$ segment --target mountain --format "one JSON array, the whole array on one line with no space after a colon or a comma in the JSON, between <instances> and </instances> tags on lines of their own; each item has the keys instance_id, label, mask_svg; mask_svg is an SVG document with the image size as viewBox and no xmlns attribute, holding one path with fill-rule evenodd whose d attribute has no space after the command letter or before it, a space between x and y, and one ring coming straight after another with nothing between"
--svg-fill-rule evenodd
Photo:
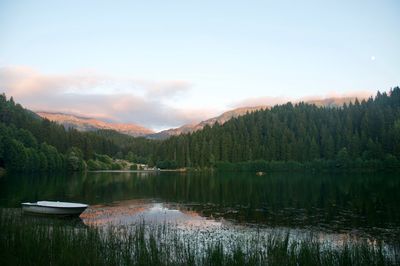
<instances>
[{"instance_id":1,"label":"mountain","mask_svg":"<svg viewBox=\"0 0 400 266\"><path fill-rule=\"evenodd\" d=\"M203 129L207 125L213 126L217 122L222 125L230 119L260 110L267 109L271 108L271 106L265 105L259 105L261 106L245 107L237 108L226 112L216 117L205 120L199 123L188 124L177 128L174 128L148 135L147 137L151 139L166 139L172 136L193 132ZM346 103L347 104L355 101L357 97L331 97L333 98L317 99L303 101L310 104L314 104L319 107L339 107ZM363 97L358 97L359 100L365 99L364 95Z\"/></svg>"},{"instance_id":2,"label":"mountain","mask_svg":"<svg viewBox=\"0 0 400 266\"><path fill-rule=\"evenodd\" d=\"M272 106L264 105L258 105L260 106L242 107L227 111L218 116L197 123L187 124L177 128L168 129L156 133L151 130L135 124L127 124L109 123L92 118L56 112L35 112L40 116L63 125L67 128L75 128L80 131L93 131L101 129L110 129L125 134L137 137L140 136L144 136L150 139L159 139L161 140L166 139L172 136L194 132L202 129L207 125L213 126L216 123L223 124L233 118L237 117L260 110L269 108ZM313 104L317 106L336 107L355 101L356 97L334 97L330 98L309 100L305 101L306 103ZM366 97L361 97L358 99L363 99Z\"/></svg>"},{"instance_id":3,"label":"mountain","mask_svg":"<svg viewBox=\"0 0 400 266\"><path fill-rule=\"evenodd\" d=\"M351 102L355 102L356 98L358 98L360 101L365 99L368 98L364 96L364 97L344 97L336 98L334 97L322 99L318 99L305 101L306 103L313 104L319 107L339 107L345 105L343 104L348 104Z\"/></svg>"},{"instance_id":4,"label":"mountain","mask_svg":"<svg viewBox=\"0 0 400 266\"><path fill-rule=\"evenodd\" d=\"M221 125L232 118L240 116L259 110L268 108L268 106L257 106L253 107L244 107L238 108L225 112L219 116L208 119L203 121L199 123L196 123L184 125L178 128L173 128L146 136L151 139L164 139L177 135L193 132L203 129L207 125L213 126L217 122Z\"/></svg>"},{"instance_id":5,"label":"mountain","mask_svg":"<svg viewBox=\"0 0 400 266\"><path fill-rule=\"evenodd\" d=\"M154 131L144 127L138 125L132 124L114 123L110 123L98 120L93 118L87 117L77 116L75 115L56 112L41 112L36 112L38 115L51 121L58 122L56 123L61 124L66 128L74 128L80 131L95 131L101 129L115 130L117 132L137 137L139 136L143 136L154 133Z\"/></svg>"}]
</instances>

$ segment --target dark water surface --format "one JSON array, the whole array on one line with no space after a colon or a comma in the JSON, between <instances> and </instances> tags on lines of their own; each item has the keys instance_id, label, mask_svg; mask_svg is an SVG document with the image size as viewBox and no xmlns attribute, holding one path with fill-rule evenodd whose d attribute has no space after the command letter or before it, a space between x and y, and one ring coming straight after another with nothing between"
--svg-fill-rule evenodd
<instances>
[{"instance_id":1,"label":"dark water surface","mask_svg":"<svg viewBox=\"0 0 400 266\"><path fill-rule=\"evenodd\" d=\"M223 230L228 231L232 228L257 228L267 231L291 231L297 237L311 233L325 239L332 239L336 242L342 240L365 238L398 243L400 238L400 176L395 174L300 174L286 173L268 174L264 176L257 176L252 173L152 173L110 172L90 173L70 175L8 175L0 178L0 206L4 208L19 208L21 202L27 201L48 200L71 201L88 203L92 206L81 215L84 224L104 225L111 224L128 224L143 220L154 222L170 222L185 228L190 227L204 230L218 234Z\"/></svg>"}]
</instances>

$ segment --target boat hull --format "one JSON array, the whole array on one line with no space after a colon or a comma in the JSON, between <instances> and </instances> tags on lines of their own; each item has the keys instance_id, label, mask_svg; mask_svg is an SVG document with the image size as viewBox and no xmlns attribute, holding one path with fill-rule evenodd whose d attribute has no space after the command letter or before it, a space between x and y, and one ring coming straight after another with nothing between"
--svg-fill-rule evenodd
<instances>
[{"instance_id":1,"label":"boat hull","mask_svg":"<svg viewBox=\"0 0 400 266\"><path fill-rule=\"evenodd\" d=\"M24 203L22 205L22 209L24 213L30 214L41 215L62 216L78 216L83 212L85 211L87 207L68 207L70 208L64 207L42 206L34 204L30 204Z\"/></svg>"}]
</instances>

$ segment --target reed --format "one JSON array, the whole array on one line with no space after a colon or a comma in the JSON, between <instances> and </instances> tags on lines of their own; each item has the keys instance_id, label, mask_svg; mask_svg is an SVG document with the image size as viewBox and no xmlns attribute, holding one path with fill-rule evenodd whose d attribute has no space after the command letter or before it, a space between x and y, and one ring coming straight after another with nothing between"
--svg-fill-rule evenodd
<instances>
[{"instance_id":1,"label":"reed","mask_svg":"<svg viewBox=\"0 0 400 266\"><path fill-rule=\"evenodd\" d=\"M88 227L73 221L37 219L21 217L20 212L11 212L0 209L0 265L400 265L399 254L387 254L381 245L371 245L367 243L349 243L340 248L325 246L313 239L305 241L289 241L289 235L277 235L247 239L238 238L226 243L218 239L201 240L197 241L182 237L173 225L166 224L160 225L147 225L143 222L132 226L111 226L106 228Z\"/></svg>"}]
</instances>

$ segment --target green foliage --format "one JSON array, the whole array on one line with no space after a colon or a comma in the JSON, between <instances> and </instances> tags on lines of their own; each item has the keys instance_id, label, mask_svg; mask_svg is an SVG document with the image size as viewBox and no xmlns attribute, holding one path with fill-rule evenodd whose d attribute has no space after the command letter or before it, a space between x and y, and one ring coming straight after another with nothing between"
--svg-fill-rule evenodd
<instances>
[{"instance_id":1,"label":"green foliage","mask_svg":"<svg viewBox=\"0 0 400 266\"><path fill-rule=\"evenodd\" d=\"M99 136L103 137L111 141L117 145L120 152L113 154L115 158L120 159L124 158L130 162L137 163L146 164L149 160L152 155L155 154L161 142L156 140L151 140L141 137L136 137L136 138L123 134L117 132L112 130L98 130L95 134Z\"/></svg>"},{"instance_id":2,"label":"green foliage","mask_svg":"<svg viewBox=\"0 0 400 266\"><path fill-rule=\"evenodd\" d=\"M111 166L111 170L122 170L122 166L121 165L117 163L113 163Z\"/></svg>"},{"instance_id":3,"label":"green foliage","mask_svg":"<svg viewBox=\"0 0 400 266\"><path fill-rule=\"evenodd\" d=\"M122 160L114 160L110 157L106 155L96 154L95 155L95 159L92 159L88 160L87 164L88 170L122 170L127 168L128 164L128 163Z\"/></svg>"},{"instance_id":4,"label":"green foliage","mask_svg":"<svg viewBox=\"0 0 400 266\"><path fill-rule=\"evenodd\" d=\"M67 169L70 171L82 171L86 170L87 165L86 164L82 157L83 157L83 153L82 152L79 148L75 147L72 147L67 154Z\"/></svg>"},{"instance_id":5,"label":"green foliage","mask_svg":"<svg viewBox=\"0 0 400 266\"><path fill-rule=\"evenodd\" d=\"M8 101L6 97L3 93L0 97L0 167L4 167L9 170L16 171L34 172L39 171L83 171L86 167L85 159L87 160L93 158L96 153L100 153L112 155L116 154L121 148L108 138L92 132L84 133L73 130L65 130L64 127L45 119L41 118L34 113L25 109L20 105L15 103L11 97Z\"/></svg>"},{"instance_id":6,"label":"green foliage","mask_svg":"<svg viewBox=\"0 0 400 266\"><path fill-rule=\"evenodd\" d=\"M56 148L52 146L45 143L45 142L40 145L40 151L46 156L47 166L47 170L50 171L55 171L58 169L62 169L63 164L61 155L58 152Z\"/></svg>"},{"instance_id":7,"label":"green foliage","mask_svg":"<svg viewBox=\"0 0 400 266\"><path fill-rule=\"evenodd\" d=\"M155 165L152 159L150 158L147 163L148 166L150 167L154 167Z\"/></svg>"},{"instance_id":8,"label":"green foliage","mask_svg":"<svg viewBox=\"0 0 400 266\"><path fill-rule=\"evenodd\" d=\"M73 129L66 130L63 126L57 124L46 119L43 119L31 111L24 109L21 105L17 104L12 100L7 100L6 96L3 93L0 97L0 123L9 128L17 128L12 137L13 138L21 142L26 148L36 148L37 145L44 142L56 148L61 153L66 154L69 148L73 147L77 147L82 151L84 159L92 158L93 154L97 153L113 155L117 153L121 148L112 140L104 136L91 132L79 132ZM3 135L4 131L0 133L0 135Z\"/></svg>"},{"instance_id":9,"label":"green foliage","mask_svg":"<svg viewBox=\"0 0 400 266\"><path fill-rule=\"evenodd\" d=\"M27 160L27 153L25 148L23 144L15 139L6 138L3 140L3 144L5 148L4 155L4 159L6 168L8 168L12 170L22 169L23 171L25 168L25 164Z\"/></svg>"},{"instance_id":10,"label":"green foliage","mask_svg":"<svg viewBox=\"0 0 400 266\"><path fill-rule=\"evenodd\" d=\"M27 130L23 129L21 129L16 132L15 138L22 143L25 147L32 148L37 148L37 141L35 137Z\"/></svg>"},{"instance_id":11,"label":"green foliage","mask_svg":"<svg viewBox=\"0 0 400 266\"><path fill-rule=\"evenodd\" d=\"M387 154L385 158L383 163L385 167L389 168L390 169L395 169L400 168L400 162L396 157L391 154Z\"/></svg>"},{"instance_id":12,"label":"green foliage","mask_svg":"<svg viewBox=\"0 0 400 266\"><path fill-rule=\"evenodd\" d=\"M114 162L112 158L125 159L133 163L143 163L161 168L170 168L191 167L246 170L265 169L271 171L310 169L342 169L357 168L394 170L399 168L400 152L400 88L394 88L388 93L378 93L376 97L335 108L327 108L303 103L278 105L271 108L254 112L232 119L221 125L206 126L200 131L173 137L164 141L150 140L143 138L135 138L108 130L84 133L73 130L66 130L61 126L47 120L39 118L33 113L26 110L4 95L0 95L0 166L19 171L55 171L59 169L67 169L73 171L81 171L86 168L84 160L88 161L89 169L122 169L126 166Z\"/></svg>"},{"instance_id":13,"label":"green foliage","mask_svg":"<svg viewBox=\"0 0 400 266\"><path fill-rule=\"evenodd\" d=\"M125 157L126 160L133 163L134 161L135 163L137 159L136 157L132 151L129 151Z\"/></svg>"},{"instance_id":14,"label":"green foliage","mask_svg":"<svg viewBox=\"0 0 400 266\"><path fill-rule=\"evenodd\" d=\"M168 162L176 162L177 167L207 167L214 166L219 169L268 169L295 170L305 168L347 169L356 165L370 169L397 169L400 156L400 88L396 87L387 93L378 93L376 97L335 108L319 107L305 103L277 105L269 109L257 111L232 119L221 125L207 126L202 130L196 132L173 137L159 144L156 151L152 155L157 164L163 166Z\"/></svg>"},{"instance_id":15,"label":"green foliage","mask_svg":"<svg viewBox=\"0 0 400 266\"><path fill-rule=\"evenodd\" d=\"M110 165L113 163L113 159L107 155L95 154L95 159L103 163Z\"/></svg>"},{"instance_id":16,"label":"green foliage","mask_svg":"<svg viewBox=\"0 0 400 266\"><path fill-rule=\"evenodd\" d=\"M347 168L350 163L350 159L349 155L347 151L347 148L343 148L338 152L336 162L337 160L337 167L346 168Z\"/></svg>"},{"instance_id":17,"label":"green foliage","mask_svg":"<svg viewBox=\"0 0 400 266\"><path fill-rule=\"evenodd\" d=\"M89 169L112 169L112 157L120 159L125 158L124 154L127 154L129 162L146 163L154 152L159 142L147 140L143 138L135 138L109 130L101 130L98 132L79 132L73 129L66 129L62 126L43 118L15 103L12 97L8 100L4 94L0 94L0 167L5 167L13 171L58 171L62 170L77 171L82 171L85 167L84 160L88 160L92 159L100 161L95 163L91 160ZM124 168L124 165L114 165L114 168ZM10 150L10 154L6 155L5 149ZM26 155L26 149L33 149L28 152ZM18 141L11 144L11 140Z\"/></svg>"},{"instance_id":18,"label":"green foliage","mask_svg":"<svg viewBox=\"0 0 400 266\"><path fill-rule=\"evenodd\" d=\"M98 160L96 160L91 159L87 161L87 169L92 171L101 170L111 170L111 164L108 164Z\"/></svg>"},{"instance_id":19,"label":"green foliage","mask_svg":"<svg viewBox=\"0 0 400 266\"><path fill-rule=\"evenodd\" d=\"M178 167L177 163L175 162L177 161L171 161L167 160L165 161L158 161L156 165L157 168L164 169L177 169Z\"/></svg>"}]
</instances>

